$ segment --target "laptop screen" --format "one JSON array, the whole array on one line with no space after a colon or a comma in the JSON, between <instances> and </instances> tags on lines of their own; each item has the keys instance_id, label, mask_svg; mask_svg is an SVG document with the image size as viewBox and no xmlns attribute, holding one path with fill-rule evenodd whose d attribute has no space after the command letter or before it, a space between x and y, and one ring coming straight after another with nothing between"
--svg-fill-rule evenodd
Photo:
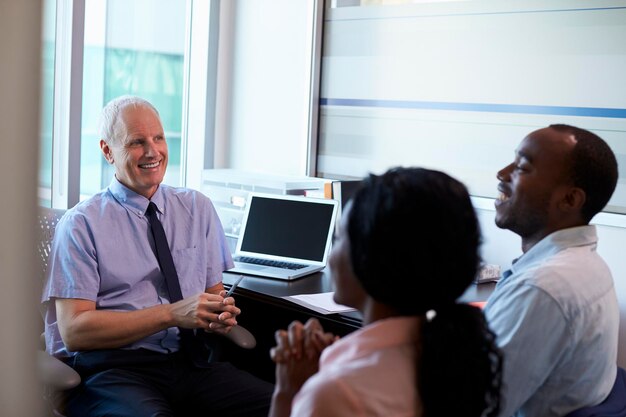
<instances>
[{"instance_id":1,"label":"laptop screen","mask_svg":"<svg viewBox=\"0 0 626 417\"><path fill-rule=\"evenodd\" d=\"M333 200L329 200L297 196L281 195L266 195L255 193L250 193L245 215L242 232L237 252L253 255L271 255L267 258L293 258L318 262L324 262L327 249L332 239L337 203Z\"/></svg>"}]
</instances>

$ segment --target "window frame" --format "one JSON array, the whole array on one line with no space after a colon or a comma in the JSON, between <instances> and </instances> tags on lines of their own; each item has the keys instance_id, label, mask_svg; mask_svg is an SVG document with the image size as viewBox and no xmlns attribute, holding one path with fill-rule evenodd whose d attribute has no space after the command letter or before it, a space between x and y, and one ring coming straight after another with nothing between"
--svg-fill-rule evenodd
<instances>
[{"instance_id":1,"label":"window frame","mask_svg":"<svg viewBox=\"0 0 626 417\"><path fill-rule=\"evenodd\" d=\"M85 0L56 0L57 11L55 33L54 83L52 149L51 207L67 209L80 202L81 136L81 127L83 96L83 72L85 20ZM217 38L219 27L219 0L186 0L186 21L181 138L181 186L200 188L201 180L199 170L211 167L213 157L217 50ZM193 109L194 117L189 117L189 109ZM200 114L206 117L196 117Z\"/></svg>"},{"instance_id":2,"label":"window frame","mask_svg":"<svg viewBox=\"0 0 626 417\"><path fill-rule=\"evenodd\" d=\"M54 95L52 149L52 207L65 209L78 203L80 198L80 162L83 67L85 9L85 0L77 0L73 1L59 0L57 4L57 9L54 78Z\"/></svg>"}]
</instances>

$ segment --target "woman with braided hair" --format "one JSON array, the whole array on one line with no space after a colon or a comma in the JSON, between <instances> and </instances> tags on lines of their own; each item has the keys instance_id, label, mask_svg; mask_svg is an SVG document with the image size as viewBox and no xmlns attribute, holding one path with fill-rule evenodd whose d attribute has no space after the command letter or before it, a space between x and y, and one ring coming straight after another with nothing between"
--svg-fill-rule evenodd
<instances>
[{"instance_id":1,"label":"woman with braided hair","mask_svg":"<svg viewBox=\"0 0 626 417\"><path fill-rule=\"evenodd\" d=\"M501 356L480 309L457 301L475 277L479 263L480 230L466 186L442 172L420 168L394 168L381 175L369 175L343 212L329 261L329 266L335 287L334 300L338 303L356 308L362 313L363 327L340 339L324 330L315 318L304 323L292 322L287 330L276 331L276 345L270 352L276 365L276 381L270 417L393 416L444 417L461 415L466 417L495 416L500 406Z\"/></svg>"}]
</instances>

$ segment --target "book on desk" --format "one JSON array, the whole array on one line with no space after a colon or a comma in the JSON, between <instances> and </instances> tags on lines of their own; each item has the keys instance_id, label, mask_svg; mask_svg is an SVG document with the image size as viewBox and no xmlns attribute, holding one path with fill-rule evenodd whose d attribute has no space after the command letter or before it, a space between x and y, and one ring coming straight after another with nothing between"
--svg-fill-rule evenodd
<instances>
[{"instance_id":1,"label":"book on desk","mask_svg":"<svg viewBox=\"0 0 626 417\"><path fill-rule=\"evenodd\" d=\"M333 199L339 201L339 207L338 218L340 217L342 209L344 208L346 204L354 195L362 183L362 179L351 179L349 180L330 180L330 182L326 183L324 187L324 197Z\"/></svg>"}]
</instances>

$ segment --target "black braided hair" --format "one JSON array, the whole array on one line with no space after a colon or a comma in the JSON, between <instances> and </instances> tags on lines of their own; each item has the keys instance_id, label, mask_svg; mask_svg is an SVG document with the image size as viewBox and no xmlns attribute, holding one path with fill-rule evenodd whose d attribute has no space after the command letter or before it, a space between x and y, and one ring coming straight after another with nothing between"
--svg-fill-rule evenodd
<instances>
[{"instance_id":1,"label":"black braided hair","mask_svg":"<svg viewBox=\"0 0 626 417\"><path fill-rule=\"evenodd\" d=\"M483 410L498 410L499 398L501 357L494 343L494 336L488 328L480 309L455 303L475 278L480 261L479 249L481 242L480 228L466 186L443 172L415 167L396 167L380 175L369 175L352 198L348 226L353 270L367 293L379 302L393 307L400 315L423 316L430 310L436 311L435 318L423 326L422 343L416 347L423 354L418 361L417 388L424 407L425 417L458 415L479 417ZM455 414L457 405L462 412ZM407 288L403 292L396 288Z\"/></svg>"},{"instance_id":2,"label":"black braided hair","mask_svg":"<svg viewBox=\"0 0 626 417\"><path fill-rule=\"evenodd\" d=\"M423 340L422 345L423 349L418 378L418 385L424 410L424 417L465 416L496 416L500 407L500 389L502 377L502 356L496 345L494 334L489 328L482 312L479 308L467 304L455 303L435 313L435 317L424 325L422 334Z\"/></svg>"}]
</instances>

